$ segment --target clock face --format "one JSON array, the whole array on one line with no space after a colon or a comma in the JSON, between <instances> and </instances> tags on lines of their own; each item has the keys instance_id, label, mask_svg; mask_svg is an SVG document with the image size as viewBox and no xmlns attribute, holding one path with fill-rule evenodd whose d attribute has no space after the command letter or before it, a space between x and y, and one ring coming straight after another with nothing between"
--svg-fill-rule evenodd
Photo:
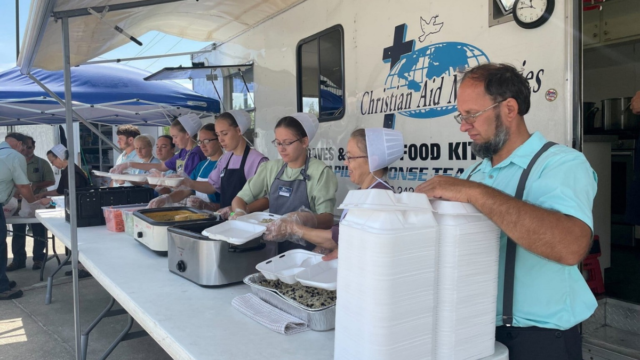
<instances>
[{"instance_id":1,"label":"clock face","mask_svg":"<svg viewBox=\"0 0 640 360\"><path fill-rule=\"evenodd\" d=\"M526 23L532 23L542 18L548 6L548 0L521 0L518 1L514 10L514 14L521 22Z\"/></svg>"}]
</instances>

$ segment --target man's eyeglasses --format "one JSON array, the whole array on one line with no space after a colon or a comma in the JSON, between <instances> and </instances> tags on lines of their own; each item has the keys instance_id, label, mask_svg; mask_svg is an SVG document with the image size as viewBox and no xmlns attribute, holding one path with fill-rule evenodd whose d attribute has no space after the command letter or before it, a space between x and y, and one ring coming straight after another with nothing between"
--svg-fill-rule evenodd
<instances>
[{"instance_id":1,"label":"man's eyeglasses","mask_svg":"<svg viewBox=\"0 0 640 360\"><path fill-rule=\"evenodd\" d=\"M276 147L284 147L286 148L297 142L301 140L301 138L299 138L293 141L288 141L282 142L275 140L272 141L272 144Z\"/></svg>"},{"instance_id":2,"label":"man's eyeglasses","mask_svg":"<svg viewBox=\"0 0 640 360\"><path fill-rule=\"evenodd\" d=\"M474 114L464 115L460 113L454 115L454 118L458 124L462 124L463 122L467 124L471 125L475 123L477 118L478 117L487 111L493 108L508 99L504 99L497 102L483 110L479 112Z\"/></svg>"},{"instance_id":3,"label":"man's eyeglasses","mask_svg":"<svg viewBox=\"0 0 640 360\"><path fill-rule=\"evenodd\" d=\"M197 145L200 146L204 144L204 145L208 145L210 143L214 141L218 141L217 137L212 139L207 139L199 140L197 141Z\"/></svg>"},{"instance_id":4,"label":"man's eyeglasses","mask_svg":"<svg viewBox=\"0 0 640 360\"><path fill-rule=\"evenodd\" d=\"M368 156L347 156L346 159L346 163L349 164L350 164L351 161L357 159L364 158L368 158Z\"/></svg>"}]
</instances>

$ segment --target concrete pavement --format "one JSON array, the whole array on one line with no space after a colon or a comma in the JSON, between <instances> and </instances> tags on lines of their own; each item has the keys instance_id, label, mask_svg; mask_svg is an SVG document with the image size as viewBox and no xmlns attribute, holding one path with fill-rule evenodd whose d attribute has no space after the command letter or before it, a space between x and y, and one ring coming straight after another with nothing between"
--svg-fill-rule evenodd
<instances>
[{"instance_id":1,"label":"concrete pavement","mask_svg":"<svg viewBox=\"0 0 640 360\"><path fill-rule=\"evenodd\" d=\"M24 294L22 298L9 301L0 301L0 360L37 360L75 359L75 338L73 312L72 278L64 276L64 271L70 270L71 266L66 266L55 277L52 301L50 305L45 305L46 279L58 265L55 259L48 262L45 271L44 283L39 281L39 271L31 271L32 261L30 256L26 268L8 273L9 279L17 282L19 288L23 288ZM109 303L110 296L94 278L80 279L79 287L80 293L80 321L83 331ZM98 359L127 324L127 315L105 318L92 332L89 340L88 359ZM140 338L120 343L108 359L172 359L150 336ZM64 245L58 241L56 245L62 261L64 256ZM31 252L33 239L27 237L27 254ZM7 239L9 251L9 264L12 260L11 250L11 237ZM140 326L135 323L132 332L141 330ZM113 309L121 308L117 303Z\"/></svg>"}]
</instances>

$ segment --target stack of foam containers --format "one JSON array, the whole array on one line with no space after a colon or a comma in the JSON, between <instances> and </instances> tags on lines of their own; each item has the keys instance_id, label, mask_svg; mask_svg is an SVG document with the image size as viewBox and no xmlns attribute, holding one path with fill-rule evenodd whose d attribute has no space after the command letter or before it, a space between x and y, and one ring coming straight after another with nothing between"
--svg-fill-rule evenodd
<instances>
[{"instance_id":1,"label":"stack of foam containers","mask_svg":"<svg viewBox=\"0 0 640 360\"><path fill-rule=\"evenodd\" d=\"M395 194L391 191L370 189L349 192L341 208L350 210L340 225L340 265L337 289L339 295L336 313L335 359L360 359L373 360L386 359L434 359L434 345L436 285L437 226L430 203L424 194L409 193Z\"/></svg>"},{"instance_id":2,"label":"stack of foam containers","mask_svg":"<svg viewBox=\"0 0 640 360\"><path fill-rule=\"evenodd\" d=\"M439 228L436 330L435 358L439 360L478 359L493 356L495 349L495 339L496 307L498 276L500 229L471 205L441 200L431 200Z\"/></svg>"}]
</instances>

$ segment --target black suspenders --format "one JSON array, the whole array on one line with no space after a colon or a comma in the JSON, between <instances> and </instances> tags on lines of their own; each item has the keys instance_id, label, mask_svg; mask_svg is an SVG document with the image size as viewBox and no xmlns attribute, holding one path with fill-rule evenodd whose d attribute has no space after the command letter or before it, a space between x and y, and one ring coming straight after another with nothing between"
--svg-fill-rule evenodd
<instances>
[{"instance_id":1,"label":"black suspenders","mask_svg":"<svg viewBox=\"0 0 640 360\"><path fill-rule=\"evenodd\" d=\"M502 318L504 326L512 326L513 322L513 304L516 254L517 244L511 238L507 238L507 242L505 262L505 268L503 292L503 313ZM546 152L550 148L557 144L553 142L547 142L533 157L525 170L521 174L514 197L519 200L523 199L526 184L533 167L542 154ZM468 181L472 174L481 164L479 162L467 176Z\"/></svg>"}]
</instances>

